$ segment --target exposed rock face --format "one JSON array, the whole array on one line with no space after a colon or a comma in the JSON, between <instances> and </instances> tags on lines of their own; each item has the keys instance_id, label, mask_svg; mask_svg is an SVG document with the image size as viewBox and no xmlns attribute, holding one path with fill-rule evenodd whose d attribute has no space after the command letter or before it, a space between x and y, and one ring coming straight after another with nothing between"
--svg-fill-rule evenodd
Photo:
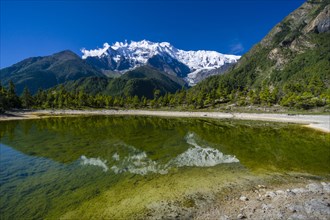
<instances>
[{"instance_id":1,"label":"exposed rock face","mask_svg":"<svg viewBox=\"0 0 330 220\"><path fill-rule=\"evenodd\" d=\"M330 32L330 18L328 17L321 21L320 22L317 27L318 32L321 33L325 33Z\"/></svg>"},{"instance_id":2,"label":"exposed rock face","mask_svg":"<svg viewBox=\"0 0 330 220\"><path fill-rule=\"evenodd\" d=\"M317 17L310 22L309 23L304 29L304 33L307 33L313 31L319 33L329 32L330 24L330 17L329 13L330 5L327 5L318 15Z\"/></svg>"},{"instance_id":3,"label":"exposed rock face","mask_svg":"<svg viewBox=\"0 0 330 220\"><path fill-rule=\"evenodd\" d=\"M275 61L276 62L275 66L277 69L281 69L281 67L283 67L286 62L286 60L284 56L282 55L281 50L280 48L274 48L273 51L272 49L268 55L268 58Z\"/></svg>"},{"instance_id":4,"label":"exposed rock face","mask_svg":"<svg viewBox=\"0 0 330 220\"><path fill-rule=\"evenodd\" d=\"M272 45L276 47L269 52L268 58L275 62L275 69L281 70L290 60L290 56L291 54L287 52L287 49L295 53L299 54L304 52L308 49L312 48L315 46L305 34L318 31L317 33L326 32L329 25L328 21L329 17L328 10L329 12L329 6L325 7L314 19L310 11L316 10L320 7L318 3L307 2L284 19L285 20L276 26L272 31L261 43L263 45L267 47ZM278 39L281 35L285 37L281 39ZM275 41L279 40L279 42Z\"/></svg>"}]
</instances>

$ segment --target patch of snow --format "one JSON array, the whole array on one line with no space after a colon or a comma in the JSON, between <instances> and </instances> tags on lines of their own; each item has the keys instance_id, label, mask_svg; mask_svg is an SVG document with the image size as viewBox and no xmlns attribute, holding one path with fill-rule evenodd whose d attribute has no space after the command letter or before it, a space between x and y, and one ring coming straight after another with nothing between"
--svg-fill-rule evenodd
<instances>
[{"instance_id":1,"label":"patch of snow","mask_svg":"<svg viewBox=\"0 0 330 220\"><path fill-rule=\"evenodd\" d=\"M85 48L81 49L81 51L83 54L82 59L86 59L88 57L102 57L103 55L107 55L107 51L110 47L111 46L107 43L104 43L103 48L96 49L92 50L86 50Z\"/></svg>"}]
</instances>

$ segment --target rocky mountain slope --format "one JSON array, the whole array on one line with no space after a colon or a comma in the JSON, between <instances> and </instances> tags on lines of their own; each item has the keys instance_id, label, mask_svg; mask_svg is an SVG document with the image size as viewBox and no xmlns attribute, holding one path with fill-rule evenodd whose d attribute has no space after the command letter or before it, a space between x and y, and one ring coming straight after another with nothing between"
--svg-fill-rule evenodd
<instances>
[{"instance_id":1,"label":"rocky mountain slope","mask_svg":"<svg viewBox=\"0 0 330 220\"><path fill-rule=\"evenodd\" d=\"M148 65L152 66L171 75L175 75L184 79L192 85L207 77L209 72L213 74L222 73L226 68L222 67L235 63L239 60L240 56L222 54L215 51L206 51L202 50L196 51L186 51L178 49L166 42L158 43L151 42L146 40L144 40L137 42L133 41L129 43L116 42L115 44L111 45L105 43L102 48L91 50L82 49L83 56L81 57L89 63L101 69L106 73L110 71L117 71L121 72L133 69L139 66Z\"/></svg>"},{"instance_id":2,"label":"rocky mountain slope","mask_svg":"<svg viewBox=\"0 0 330 220\"><path fill-rule=\"evenodd\" d=\"M246 100L242 98L242 103L247 101L259 103L258 99L264 99L265 102L272 103L280 102L284 105L290 106L300 103L302 107L306 105L317 106L328 101L326 97L330 97L330 28L330 15L329 17L330 4L330 0L309 0L300 7L291 13L272 29L265 37L240 59L233 69L223 75L211 77L202 82L192 89L192 92L197 91L203 91L210 94L214 93L221 97L228 97L228 94L232 94L231 99L236 92L238 96L247 96ZM270 97L272 93L274 97Z\"/></svg>"}]
</instances>

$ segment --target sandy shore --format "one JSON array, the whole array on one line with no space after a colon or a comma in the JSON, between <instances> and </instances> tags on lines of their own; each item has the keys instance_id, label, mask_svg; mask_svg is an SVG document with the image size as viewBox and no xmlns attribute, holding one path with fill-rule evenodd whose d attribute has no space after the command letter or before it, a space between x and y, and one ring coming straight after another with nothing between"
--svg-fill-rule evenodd
<instances>
[{"instance_id":1,"label":"sandy shore","mask_svg":"<svg viewBox=\"0 0 330 220\"><path fill-rule=\"evenodd\" d=\"M205 118L228 119L253 120L295 123L315 129L326 132L330 132L330 115L300 115L278 114L268 114L246 113L232 113L210 112L190 112L168 111L160 111L138 110L40 110L36 111L9 112L6 114L0 115L0 121L11 120L34 119L49 117L68 115L135 115L152 116L175 117L188 117Z\"/></svg>"}]
</instances>

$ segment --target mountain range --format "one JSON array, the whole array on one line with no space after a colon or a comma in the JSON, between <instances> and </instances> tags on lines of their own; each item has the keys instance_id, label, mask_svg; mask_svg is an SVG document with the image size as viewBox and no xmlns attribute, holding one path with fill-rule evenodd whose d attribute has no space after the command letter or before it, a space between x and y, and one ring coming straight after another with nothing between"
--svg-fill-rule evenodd
<instances>
[{"instance_id":1,"label":"mountain range","mask_svg":"<svg viewBox=\"0 0 330 220\"><path fill-rule=\"evenodd\" d=\"M155 43L145 40L137 42L125 43L115 43L111 46L106 42L103 48L91 50L82 49L82 58L71 51L67 50L49 56L29 58L11 66L0 70L2 83L6 85L12 80L16 86L18 95L27 86L33 94L40 88L47 89L63 83L67 83L72 80L77 80L82 78L91 77L109 78L118 81L118 77L127 82L127 77L129 76L136 81L141 81L141 77L136 78L126 73L141 67L151 67L139 69L148 71L144 76L144 82L149 80L148 85L163 92L173 92L173 89L167 90L168 86L161 85L168 79L174 82L173 87L193 85L209 76L223 73L238 60L241 56L230 55L226 55L213 51L186 51L177 49L167 42ZM79 85L79 83L70 82L70 85ZM150 77L150 71L155 78ZM161 77L164 81L159 84ZM155 71L159 71L156 78ZM114 93L122 94L119 91Z\"/></svg>"},{"instance_id":2,"label":"mountain range","mask_svg":"<svg viewBox=\"0 0 330 220\"><path fill-rule=\"evenodd\" d=\"M148 65L152 66L163 72L183 78L191 85L194 85L208 76L223 72L227 67L235 63L239 60L240 56L222 54L215 51L207 51L203 50L195 51L186 51L175 48L169 42L156 43L145 40L137 42L133 41L129 43L117 42L110 46L108 43L103 44L103 48L91 50L81 49L83 54L82 58L94 66L103 70L104 72L111 71L121 72L133 69L139 66ZM207 72L211 72L211 74L206 74ZM200 73L203 73L201 78Z\"/></svg>"}]
</instances>

